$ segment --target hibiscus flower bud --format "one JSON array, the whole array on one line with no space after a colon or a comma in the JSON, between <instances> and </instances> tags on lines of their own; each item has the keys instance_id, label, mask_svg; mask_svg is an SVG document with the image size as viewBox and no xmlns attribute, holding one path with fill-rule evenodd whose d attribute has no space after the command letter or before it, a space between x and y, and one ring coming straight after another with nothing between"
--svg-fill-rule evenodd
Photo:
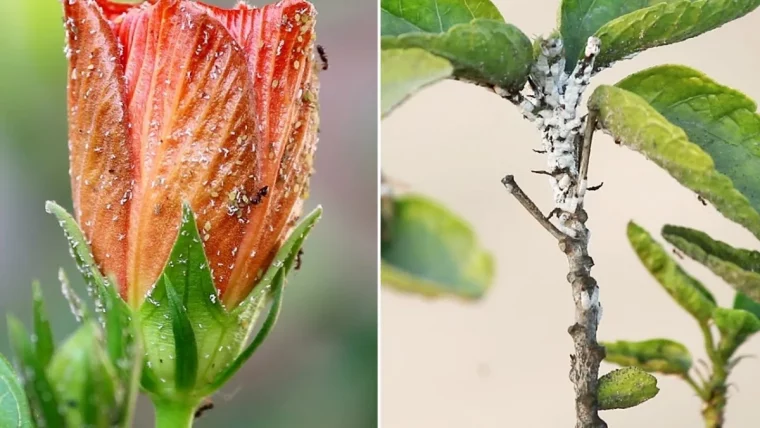
<instances>
[{"instance_id":1,"label":"hibiscus flower bud","mask_svg":"<svg viewBox=\"0 0 760 428\"><path fill-rule=\"evenodd\" d=\"M124 299L137 308L158 279L177 236L183 200L188 202L196 215L217 290L226 307L234 308L247 296L273 258L300 213L302 197L306 195L317 138L317 80L314 65L314 7L303 0L285 0L259 9L241 4L229 11L189 0L154 0L135 5L103 0L64 0L69 76L68 96L70 171L76 217L104 274L114 277Z\"/></svg>"},{"instance_id":2,"label":"hibiscus flower bud","mask_svg":"<svg viewBox=\"0 0 760 428\"><path fill-rule=\"evenodd\" d=\"M285 276L294 265L305 236L322 213L320 208L300 220L303 199L307 198L318 129L318 88L314 41L315 10L308 1L284 0L258 9L241 3L230 11L190 0L150 0L135 5L106 0L63 0L69 69L68 101L70 170L76 221L52 202L47 207L63 225L80 268L96 296L99 312L119 311L119 318L135 324L144 354L141 385L155 403L160 426L186 426L199 402L222 386L263 341L277 319ZM271 301L269 314L251 345L245 346L259 312Z\"/></svg>"}]
</instances>

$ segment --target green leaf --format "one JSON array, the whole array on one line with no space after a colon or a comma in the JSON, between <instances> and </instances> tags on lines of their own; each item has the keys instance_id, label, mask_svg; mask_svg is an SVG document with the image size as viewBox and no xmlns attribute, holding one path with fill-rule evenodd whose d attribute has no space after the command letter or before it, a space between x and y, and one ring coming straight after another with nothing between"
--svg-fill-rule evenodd
<instances>
[{"instance_id":1,"label":"green leaf","mask_svg":"<svg viewBox=\"0 0 760 428\"><path fill-rule=\"evenodd\" d=\"M687 374L692 365L692 358L690 352L683 344L667 339L651 339L644 341L622 341L603 343L606 353L605 360L609 362L623 366L633 366L649 372L657 372L665 374Z\"/></svg>"},{"instance_id":2,"label":"green leaf","mask_svg":"<svg viewBox=\"0 0 760 428\"><path fill-rule=\"evenodd\" d=\"M11 428L34 428L26 396L18 379L9 362L0 354L0 426Z\"/></svg>"},{"instance_id":3,"label":"green leaf","mask_svg":"<svg viewBox=\"0 0 760 428\"><path fill-rule=\"evenodd\" d=\"M491 284L494 274L493 259L489 253L481 249L471 228L461 219L437 203L420 196L399 196L393 201L392 216L390 220L390 230L383 231L386 236L381 245L381 273L383 283L404 291L414 292L429 296L452 295L469 299L481 298Z\"/></svg>"},{"instance_id":4,"label":"green leaf","mask_svg":"<svg viewBox=\"0 0 760 428\"><path fill-rule=\"evenodd\" d=\"M33 414L36 420L37 426L54 427L64 427L64 420L59 410L57 395L49 381L44 368L35 354L35 350L27 332L22 323L14 317L8 316L7 321L10 341L20 367L20 374L24 384L26 393L32 406Z\"/></svg>"},{"instance_id":5,"label":"green leaf","mask_svg":"<svg viewBox=\"0 0 760 428\"><path fill-rule=\"evenodd\" d=\"M35 281L32 285L33 293L33 308L35 340L35 352L42 367L46 367L50 361L55 348L52 330L47 315L39 282Z\"/></svg>"},{"instance_id":6,"label":"green leaf","mask_svg":"<svg viewBox=\"0 0 760 428\"><path fill-rule=\"evenodd\" d=\"M562 36L566 57L566 71L571 72L577 63L577 59L582 57L587 39L595 34L601 27L619 17L664 1L675 2L680 0L563 0L560 13L560 32ZM602 51L606 47L602 45Z\"/></svg>"},{"instance_id":7,"label":"green leaf","mask_svg":"<svg viewBox=\"0 0 760 428\"><path fill-rule=\"evenodd\" d=\"M747 198L734 188L731 179L716 170L712 158L698 146L690 141L684 131L671 123L640 96L620 88L602 85L595 90L589 101L589 109L599 111L599 120L603 129L613 135L615 140L643 154L665 170L683 185L710 201L718 211L728 218L745 226L756 235L760 237L760 214L754 210Z\"/></svg>"},{"instance_id":8,"label":"green leaf","mask_svg":"<svg viewBox=\"0 0 760 428\"><path fill-rule=\"evenodd\" d=\"M167 275L163 274L160 279L161 284L156 286L158 288L162 286L165 290L169 307L171 311L171 318L175 352L175 383L177 390L182 391L192 390L195 384L198 368L198 353L195 334L183 301L179 297Z\"/></svg>"},{"instance_id":9,"label":"green leaf","mask_svg":"<svg viewBox=\"0 0 760 428\"><path fill-rule=\"evenodd\" d=\"M627 232L628 238L633 248L644 265L676 302L701 323L709 320L715 308L715 299L699 281L689 275L672 259L661 245L653 240L650 234L633 222L629 222Z\"/></svg>"},{"instance_id":10,"label":"green leaf","mask_svg":"<svg viewBox=\"0 0 760 428\"><path fill-rule=\"evenodd\" d=\"M421 48L434 55L447 59L453 65L455 77L490 86L498 86L512 93L523 88L527 80L533 58L531 41L517 27L500 21L488 19L476 19L468 23L458 24L441 33L412 32L394 36L382 36L381 41L381 49Z\"/></svg>"},{"instance_id":11,"label":"green leaf","mask_svg":"<svg viewBox=\"0 0 760 428\"><path fill-rule=\"evenodd\" d=\"M64 343L55 354L46 371L49 380L56 392L68 427L78 427L109 428L115 426L115 422L120 416L123 391L118 379L118 374L105 348L103 335L98 325L91 321L82 324Z\"/></svg>"},{"instance_id":12,"label":"green leaf","mask_svg":"<svg viewBox=\"0 0 760 428\"><path fill-rule=\"evenodd\" d=\"M715 240L705 233L697 230L676 226L666 225L663 229L662 234L665 239L691 258L704 265L734 288L760 303L760 252L742 249L737 249L723 242Z\"/></svg>"},{"instance_id":13,"label":"green leaf","mask_svg":"<svg viewBox=\"0 0 760 428\"><path fill-rule=\"evenodd\" d=\"M760 116L755 102L739 91L720 85L703 74L686 66L666 65L652 68L632 75L615 85L640 96L673 124L683 129L691 142L696 144L711 156L715 163L715 169L731 179L735 188L747 198L755 211L760 212L760 127Z\"/></svg>"},{"instance_id":14,"label":"green leaf","mask_svg":"<svg viewBox=\"0 0 760 428\"><path fill-rule=\"evenodd\" d=\"M381 0L380 4L381 20L381 36L396 36L407 33L414 32L444 33L456 24L467 23L476 18L491 19L499 21L504 21L495 5L488 0Z\"/></svg>"},{"instance_id":15,"label":"green leaf","mask_svg":"<svg viewBox=\"0 0 760 428\"><path fill-rule=\"evenodd\" d=\"M620 409L624 409L636 406L656 396L659 391L656 378L650 374L638 368L632 367L628 367L612 371L599 378L598 393L597 392L599 410Z\"/></svg>"},{"instance_id":16,"label":"green leaf","mask_svg":"<svg viewBox=\"0 0 760 428\"><path fill-rule=\"evenodd\" d=\"M740 292L737 292L734 300L733 309L742 309L747 311L751 313L760 318L760 303L757 302L748 297L744 294Z\"/></svg>"},{"instance_id":17,"label":"green leaf","mask_svg":"<svg viewBox=\"0 0 760 428\"><path fill-rule=\"evenodd\" d=\"M760 0L683 0L664 2L626 14L602 26L594 35L600 39L602 49L594 64L598 68L603 68L614 62L649 48L676 43L699 35L745 15L760 5Z\"/></svg>"},{"instance_id":18,"label":"green leaf","mask_svg":"<svg viewBox=\"0 0 760 428\"><path fill-rule=\"evenodd\" d=\"M718 348L725 359L728 359L739 346L746 341L748 337L760 331L760 319L750 312L740 309L716 308L713 317L715 324L721 333L721 339Z\"/></svg>"},{"instance_id":19,"label":"green leaf","mask_svg":"<svg viewBox=\"0 0 760 428\"><path fill-rule=\"evenodd\" d=\"M382 116L385 116L414 93L431 84L451 76L453 69L450 63L446 60L431 54L424 50L416 48L409 49L391 49L381 50L381 106Z\"/></svg>"}]
</instances>

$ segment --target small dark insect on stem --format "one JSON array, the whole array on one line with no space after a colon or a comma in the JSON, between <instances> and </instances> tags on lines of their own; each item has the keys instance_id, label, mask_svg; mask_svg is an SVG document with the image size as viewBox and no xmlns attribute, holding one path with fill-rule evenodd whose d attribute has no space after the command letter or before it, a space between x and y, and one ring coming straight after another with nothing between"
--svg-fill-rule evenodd
<instances>
[{"instance_id":1,"label":"small dark insect on stem","mask_svg":"<svg viewBox=\"0 0 760 428\"><path fill-rule=\"evenodd\" d=\"M214 408L214 406L213 402L209 401L208 401L204 403L195 411L194 416L196 419L200 417L206 412Z\"/></svg>"},{"instance_id":2,"label":"small dark insect on stem","mask_svg":"<svg viewBox=\"0 0 760 428\"><path fill-rule=\"evenodd\" d=\"M296 256L294 270L298 270L301 268L302 264L302 257L304 253L303 249L301 247L298 252Z\"/></svg>"},{"instance_id":3,"label":"small dark insect on stem","mask_svg":"<svg viewBox=\"0 0 760 428\"><path fill-rule=\"evenodd\" d=\"M596 191L602 188L602 187L604 183L605 182L601 182L599 185L591 186L587 188L587 191Z\"/></svg>"},{"instance_id":4,"label":"small dark insect on stem","mask_svg":"<svg viewBox=\"0 0 760 428\"><path fill-rule=\"evenodd\" d=\"M324 48L322 45L317 45L316 48L320 59L321 65L321 70L326 71L324 70L328 70L329 65L328 61L328 57Z\"/></svg>"},{"instance_id":5,"label":"small dark insect on stem","mask_svg":"<svg viewBox=\"0 0 760 428\"><path fill-rule=\"evenodd\" d=\"M683 260L684 258L684 256L678 249L674 248L672 250L673 254L677 256L678 258Z\"/></svg>"},{"instance_id":6,"label":"small dark insect on stem","mask_svg":"<svg viewBox=\"0 0 760 428\"><path fill-rule=\"evenodd\" d=\"M708 205L706 201L701 195L697 195L698 200L702 203L703 206L707 206Z\"/></svg>"}]
</instances>

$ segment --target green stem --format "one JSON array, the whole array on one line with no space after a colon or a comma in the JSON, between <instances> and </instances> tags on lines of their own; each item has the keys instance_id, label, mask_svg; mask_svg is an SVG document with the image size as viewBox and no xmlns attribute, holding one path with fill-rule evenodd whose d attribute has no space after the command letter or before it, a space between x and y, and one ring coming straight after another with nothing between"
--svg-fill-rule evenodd
<instances>
[{"instance_id":1,"label":"green stem","mask_svg":"<svg viewBox=\"0 0 760 428\"><path fill-rule=\"evenodd\" d=\"M726 360L714 343L713 336L707 323L700 323L705 342L706 350L712 364L712 372L710 377L704 388L705 395L703 397L704 405L702 413L706 428L722 428L724 421L724 411L727 400L726 395L727 389L726 382L728 375L726 368Z\"/></svg>"},{"instance_id":2,"label":"green stem","mask_svg":"<svg viewBox=\"0 0 760 428\"><path fill-rule=\"evenodd\" d=\"M155 410L155 419L156 421L155 428L190 428L192 425L197 404L182 402L162 401L154 402Z\"/></svg>"}]
</instances>

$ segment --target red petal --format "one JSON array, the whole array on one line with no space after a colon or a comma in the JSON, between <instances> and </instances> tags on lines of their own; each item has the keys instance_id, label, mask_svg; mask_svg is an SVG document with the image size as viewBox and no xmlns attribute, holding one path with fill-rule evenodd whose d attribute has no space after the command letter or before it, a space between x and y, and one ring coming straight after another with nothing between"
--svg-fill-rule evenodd
<instances>
[{"instance_id":1,"label":"red petal","mask_svg":"<svg viewBox=\"0 0 760 428\"><path fill-rule=\"evenodd\" d=\"M129 235L133 242L129 252L131 303L139 304L162 270L177 234L183 200L189 201L197 215L198 223L217 286L223 288L226 284L250 216L260 208L250 204L240 205L261 189L261 166L266 152L258 149L254 115L254 89L250 79L243 51L221 24L193 3L184 1L162 0L144 10L127 14L119 30L125 49L128 103L133 125L130 138L141 153L142 167L132 211L133 218ZM235 196L233 205L228 199L231 194Z\"/></svg>"},{"instance_id":2,"label":"red petal","mask_svg":"<svg viewBox=\"0 0 760 428\"><path fill-rule=\"evenodd\" d=\"M265 210L257 210L251 218L245 238L241 245L228 290L220 283L224 301L228 307L233 307L248 295L259 273L267 267L285 234L285 228L301 192L296 185L303 189L311 171L311 160L316 140L317 122L312 116L316 108L316 77L313 73L313 50L315 10L310 3L298 0L286 0L260 9L253 9L241 6L236 10L228 11L208 7L211 13L223 22L246 51L256 90L256 129L260 146L267 154L267 160L261 172L263 182L267 185L271 195L263 203Z\"/></svg>"},{"instance_id":3,"label":"red petal","mask_svg":"<svg viewBox=\"0 0 760 428\"><path fill-rule=\"evenodd\" d=\"M67 52L69 59L69 78L68 93L70 170L73 199L77 218L91 245L94 256L104 273L115 277L124 295L126 284L127 233L133 178L134 156L127 141L127 119L123 81L124 76L115 39L108 24L94 3L82 0L74 1L63 1L66 20Z\"/></svg>"},{"instance_id":4,"label":"red petal","mask_svg":"<svg viewBox=\"0 0 760 428\"><path fill-rule=\"evenodd\" d=\"M119 20L120 16L132 10L141 7L144 3L153 4L158 0L145 0L139 3L123 3L110 0L94 0L101 7L103 14L107 20L113 22Z\"/></svg>"}]
</instances>

